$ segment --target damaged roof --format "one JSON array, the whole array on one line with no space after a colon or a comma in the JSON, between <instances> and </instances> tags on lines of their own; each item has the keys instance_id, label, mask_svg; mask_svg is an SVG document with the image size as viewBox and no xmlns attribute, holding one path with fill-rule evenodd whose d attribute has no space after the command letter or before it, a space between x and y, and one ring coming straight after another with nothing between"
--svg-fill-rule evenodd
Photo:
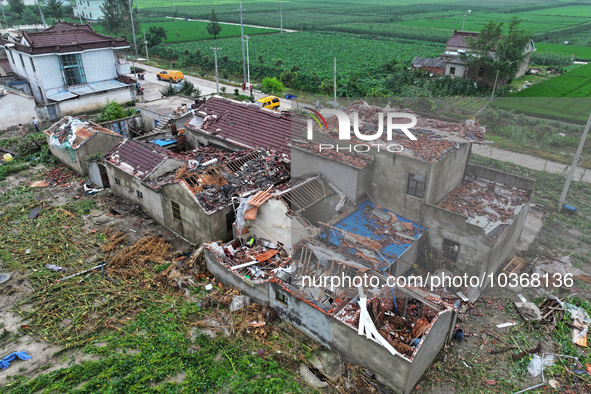
<instances>
[{"instance_id":1,"label":"damaged roof","mask_svg":"<svg viewBox=\"0 0 591 394\"><path fill-rule=\"evenodd\" d=\"M132 140L126 140L112 147L104 156L104 159L123 171L128 173L144 181L163 163L169 159L182 159L182 156L174 153L169 150L152 143L141 142Z\"/></svg>"},{"instance_id":2,"label":"damaged roof","mask_svg":"<svg viewBox=\"0 0 591 394\"><path fill-rule=\"evenodd\" d=\"M288 145L291 135L292 114L288 112L277 112L262 108L257 105L249 103L243 103L225 98L213 97L195 111L196 117L184 125L189 129L202 131L212 136L244 147L270 149L289 156L290 152Z\"/></svg>"},{"instance_id":3,"label":"damaged roof","mask_svg":"<svg viewBox=\"0 0 591 394\"><path fill-rule=\"evenodd\" d=\"M50 144L54 146L61 146L68 142L72 149L77 149L97 134L99 133L106 134L118 137L122 139L121 135L103 127L93 122L69 116L66 116L54 124L48 129L43 132L50 137Z\"/></svg>"},{"instance_id":4,"label":"damaged roof","mask_svg":"<svg viewBox=\"0 0 591 394\"><path fill-rule=\"evenodd\" d=\"M329 149L321 150L319 144L310 141L292 140L290 144L291 147L303 150L328 159L334 161L346 164L359 169L364 168L373 162L373 158L369 155L361 153L344 151L340 151Z\"/></svg>"},{"instance_id":5,"label":"damaged roof","mask_svg":"<svg viewBox=\"0 0 591 394\"><path fill-rule=\"evenodd\" d=\"M451 191L436 204L439 207L459 214L466 217L466 222L481 228L489 238L495 238L508 225L512 223L513 219L527 203L531 197L531 191L481 178L471 181L466 180Z\"/></svg>"},{"instance_id":6,"label":"damaged roof","mask_svg":"<svg viewBox=\"0 0 591 394\"><path fill-rule=\"evenodd\" d=\"M401 216L382 208L377 207L369 201L364 201L357 206L354 211L347 214L337 222L328 230L321 234L321 238L325 239L331 244L341 249L344 253L370 260L378 267L384 268L390 265L421 237L423 230L419 225Z\"/></svg>"},{"instance_id":7,"label":"damaged roof","mask_svg":"<svg viewBox=\"0 0 591 394\"><path fill-rule=\"evenodd\" d=\"M412 67L417 68L427 67L432 68L436 68L445 69L445 62L443 59L437 58L431 58L419 57L417 56L412 62Z\"/></svg>"}]
</instances>

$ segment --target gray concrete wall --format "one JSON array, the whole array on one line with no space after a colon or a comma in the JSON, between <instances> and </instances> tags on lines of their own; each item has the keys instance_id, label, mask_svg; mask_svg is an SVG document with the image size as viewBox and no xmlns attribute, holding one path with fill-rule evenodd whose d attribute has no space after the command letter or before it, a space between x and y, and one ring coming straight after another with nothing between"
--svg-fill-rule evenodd
<instances>
[{"instance_id":1,"label":"gray concrete wall","mask_svg":"<svg viewBox=\"0 0 591 394\"><path fill-rule=\"evenodd\" d=\"M412 221L418 222L420 218L421 198L407 194L409 173L426 176L427 170L427 163L423 161L406 156L387 152L381 152L375 155L369 193L372 200L375 204L394 212ZM429 191L425 188L425 193Z\"/></svg>"},{"instance_id":2,"label":"gray concrete wall","mask_svg":"<svg viewBox=\"0 0 591 394\"><path fill-rule=\"evenodd\" d=\"M420 245L421 241L417 240L400 256L399 255L398 261L393 264L388 270L389 273L395 276L398 276L402 275L412 268L412 264L416 264L419 254L420 250Z\"/></svg>"},{"instance_id":3,"label":"gray concrete wall","mask_svg":"<svg viewBox=\"0 0 591 394\"><path fill-rule=\"evenodd\" d=\"M108 91L104 93L81 96L75 99L62 101L57 104L58 109L57 111L58 119L67 115L74 115L90 111L96 110L106 105L110 101L115 101L121 104L135 100L134 94L130 88L126 88L124 89L117 89Z\"/></svg>"},{"instance_id":4,"label":"gray concrete wall","mask_svg":"<svg viewBox=\"0 0 591 394\"><path fill-rule=\"evenodd\" d=\"M356 364L360 364L381 375L389 382L392 389L399 393L404 393L410 372L414 367L410 361L398 355L393 355L385 348L373 340L369 340L364 336L358 335L357 330L352 328L333 318L332 323L332 336L329 348L334 351L340 354L343 358Z\"/></svg>"},{"instance_id":5,"label":"gray concrete wall","mask_svg":"<svg viewBox=\"0 0 591 394\"><path fill-rule=\"evenodd\" d=\"M363 196L367 190L367 184L370 177L371 170L370 166L361 169L342 163L331 160L295 147L291 147L291 172L292 178L296 178L313 175L322 174L334 185L354 201L358 201Z\"/></svg>"},{"instance_id":6,"label":"gray concrete wall","mask_svg":"<svg viewBox=\"0 0 591 394\"><path fill-rule=\"evenodd\" d=\"M528 202L515 217L511 225L505 228L498 238L494 240L494 244L490 260L487 267L487 273L491 273L495 272L508 261L507 260L515 255L515 246L522 232L530 206L530 202Z\"/></svg>"},{"instance_id":7,"label":"gray concrete wall","mask_svg":"<svg viewBox=\"0 0 591 394\"><path fill-rule=\"evenodd\" d=\"M84 176L87 170L85 161L84 164L84 168L82 165L83 162L78 158L78 154L76 149L73 150L73 155L74 161L71 160L70 151L67 149L62 150L55 147L49 144L49 136L48 139L48 145L51 153L62 163L74 171Z\"/></svg>"},{"instance_id":8,"label":"gray concrete wall","mask_svg":"<svg viewBox=\"0 0 591 394\"><path fill-rule=\"evenodd\" d=\"M534 190L535 185L535 181L527 178L521 177L506 173L496 170L469 164L466 169L466 176L480 177L498 182L503 183L507 185L522 188L528 190Z\"/></svg>"},{"instance_id":9,"label":"gray concrete wall","mask_svg":"<svg viewBox=\"0 0 591 394\"><path fill-rule=\"evenodd\" d=\"M183 160L175 159L168 158L155 169L152 174L147 177L147 180L155 179L169 172L174 171L187 164L187 162Z\"/></svg>"},{"instance_id":10,"label":"gray concrete wall","mask_svg":"<svg viewBox=\"0 0 591 394\"><path fill-rule=\"evenodd\" d=\"M259 207L257 213L257 218L254 220L246 220L245 227L249 228L248 234L241 235L241 238L248 238L253 235L259 238L263 238L275 242L279 242L288 248L292 248L292 224L293 220L287 215L288 209L284 200L272 198Z\"/></svg>"},{"instance_id":11,"label":"gray concrete wall","mask_svg":"<svg viewBox=\"0 0 591 394\"><path fill-rule=\"evenodd\" d=\"M23 94L9 92L0 98L0 108L2 108L2 115L0 118L0 129L7 129L12 127L16 127L20 124L29 125L32 121L33 116L37 117L36 106L34 98L31 96L26 96Z\"/></svg>"},{"instance_id":12,"label":"gray concrete wall","mask_svg":"<svg viewBox=\"0 0 591 394\"><path fill-rule=\"evenodd\" d=\"M425 203L432 204L436 203L464 180L464 171L468 162L471 143L461 143L459 149L451 152L443 158L435 163L431 164L428 177L426 181L426 190Z\"/></svg>"},{"instance_id":13,"label":"gray concrete wall","mask_svg":"<svg viewBox=\"0 0 591 394\"><path fill-rule=\"evenodd\" d=\"M215 276L215 278L226 286L233 286L239 288L250 297L255 302L264 306L269 305L269 297L270 291L268 282L258 284L248 283L244 281L219 262L215 253L206 247L204 251L207 269Z\"/></svg>"},{"instance_id":14,"label":"gray concrete wall","mask_svg":"<svg viewBox=\"0 0 591 394\"><path fill-rule=\"evenodd\" d=\"M159 223L166 226L163 215L161 197L160 193L146 187L142 183L139 179L115 167L110 162L105 163L110 186L112 193L122 198L131 203L141 206L147 214ZM141 199L136 192L141 191L143 197ZM117 184L115 177L119 180L120 184Z\"/></svg>"},{"instance_id":15,"label":"gray concrete wall","mask_svg":"<svg viewBox=\"0 0 591 394\"><path fill-rule=\"evenodd\" d=\"M441 252L444 238L451 240L460 244L457 261L450 265L450 269L456 272L463 272L476 275L480 274L482 269L487 266L490 260L493 244L491 240L485 235L482 229L474 225L467 223L465 217L455 213L433 205L426 204L424 208L424 227L428 228L431 244L434 251Z\"/></svg>"},{"instance_id":16,"label":"gray concrete wall","mask_svg":"<svg viewBox=\"0 0 591 394\"><path fill-rule=\"evenodd\" d=\"M433 362L438 353L447 342L450 334L454 331L457 314L454 310L440 312L427 334L421 342L419 348L412 361L412 366L409 370L406 385L403 391L405 393L410 393L422 375L429 367Z\"/></svg>"},{"instance_id":17,"label":"gray concrete wall","mask_svg":"<svg viewBox=\"0 0 591 394\"><path fill-rule=\"evenodd\" d=\"M210 136L201 132L190 129L183 126L184 129L185 127L186 133L187 142L192 149L201 146L212 146L232 151L240 151L246 149L245 147L223 140L214 136Z\"/></svg>"},{"instance_id":18,"label":"gray concrete wall","mask_svg":"<svg viewBox=\"0 0 591 394\"><path fill-rule=\"evenodd\" d=\"M324 313L294 295L275 283L270 283L269 290L269 298L270 306L273 307L281 318L291 323L307 335L326 346L330 347L331 341L331 318ZM277 300L276 293L278 291L282 293L287 297L287 304Z\"/></svg>"},{"instance_id":19,"label":"gray concrete wall","mask_svg":"<svg viewBox=\"0 0 591 394\"><path fill-rule=\"evenodd\" d=\"M88 157L98 153L103 154L110 150L113 146L122 141L122 136L118 136L102 133L96 133L94 136L79 146L77 150L78 154L78 159L80 162L80 166L83 172L80 174L84 176L88 175L88 165L86 161Z\"/></svg>"}]
</instances>

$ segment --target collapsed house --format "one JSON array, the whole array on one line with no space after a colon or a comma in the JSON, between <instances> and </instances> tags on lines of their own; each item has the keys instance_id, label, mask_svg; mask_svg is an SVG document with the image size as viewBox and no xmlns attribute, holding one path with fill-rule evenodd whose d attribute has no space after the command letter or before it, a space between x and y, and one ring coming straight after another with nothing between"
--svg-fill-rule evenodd
<instances>
[{"instance_id":1,"label":"collapsed house","mask_svg":"<svg viewBox=\"0 0 591 394\"><path fill-rule=\"evenodd\" d=\"M398 392L409 392L443 346L450 338L454 330L456 315L452 305L411 285L404 285L388 288L387 280L392 278L397 264L415 259L423 229L407 219L365 201L339 214L327 223L320 223L317 234L307 239L300 239L291 247L287 247L277 240L254 237L248 241L237 239L227 244L211 243L205 245L207 267L222 283L240 288L258 303L272 306L281 317L347 360L364 365L382 376L385 383ZM258 211L266 204L258 204L263 197L256 195L249 200ZM320 200L309 198L310 207L314 207ZM273 198L282 201L281 193L276 193ZM283 224L275 223L275 228L281 228ZM267 203L272 197L265 196Z\"/></svg>"},{"instance_id":2,"label":"collapsed house","mask_svg":"<svg viewBox=\"0 0 591 394\"><path fill-rule=\"evenodd\" d=\"M84 120L74 117L66 116L45 131L50 152L64 164L84 177L89 174L89 164L86 160L93 155L105 153L115 145L121 142L122 136L93 122Z\"/></svg>"},{"instance_id":3,"label":"collapsed house","mask_svg":"<svg viewBox=\"0 0 591 394\"><path fill-rule=\"evenodd\" d=\"M142 207L152 218L178 235L193 243L198 244L214 239L228 240L232 239L232 225L234 221L234 202L240 196L247 196L265 188L279 185L289 180L289 168L285 156L259 150L249 150L238 152L226 152L210 147L202 147L183 155L175 153L156 144L128 140L112 148L104 157L110 184L113 193Z\"/></svg>"},{"instance_id":4,"label":"collapsed house","mask_svg":"<svg viewBox=\"0 0 591 394\"><path fill-rule=\"evenodd\" d=\"M339 141L337 132L339 125L336 116L326 116L327 128L314 127L314 140L307 140L305 130L293 131L300 138L292 141L291 166L293 178L321 174L355 202L362 196L369 196L374 203L391 211L403 213L405 217L426 228L430 244L436 256L436 261L425 261L424 269L433 270L445 264L448 270L477 275L494 272L514 253L513 248L521 233L529 207L535 181L468 164L472 145L484 140L484 130L472 121L461 124L419 117L416 126L410 130L418 140L411 140L401 132L395 132L389 141L384 136L374 141L374 145L382 145L382 149L371 148L366 142L353 135L349 141ZM348 115L358 114L361 129L371 131L379 113L386 113L395 109L371 106L362 101L349 106ZM393 274L401 276L408 268L409 264L401 264ZM396 144L404 149L392 152L383 147ZM355 152L354 146L364 147L362 154ZM461 202L461 211L453 209ZM483 187L487 190L478 192Z\"/></svg>"}]
</instances>

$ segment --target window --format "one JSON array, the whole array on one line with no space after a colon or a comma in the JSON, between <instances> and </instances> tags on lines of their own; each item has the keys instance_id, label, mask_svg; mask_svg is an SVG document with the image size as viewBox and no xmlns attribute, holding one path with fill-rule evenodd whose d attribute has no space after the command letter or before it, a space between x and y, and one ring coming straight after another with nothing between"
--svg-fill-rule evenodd
<instances>
[{"instance_id":1,"label":"window","mask_svg":"<svg viewBox=\"0 0 591 394\"><path fill-rule=\"evenodd\" d=\"M407 194L417 197L422 197L424 190L424 176L411 173L409 173L408 184Z\"/></svg>"},{"instance_id":2,"label":"window","mask_svg":"<svg viewBox=\"0 0 591 394\"><path fill-rule=\"evenodd\" d=\"M121 184L119 178L115 178L115 182L118 186L119 185Z\"/></svg>"},{"instance_id":3,"label":"window","mask_svg":"<svg viewBox=\"0 0 591 394\"><path fill-rule=\"evenodd\" d=\"M179 221L182 222L182 220L180 212L180 208L179 204L173 201L171 201L171 205L173 217L174 219Z\"/></svg>"},{"instance_id":4,"label":"window","mask_svg":"<svg viewBox=\"0 0 591 394\"><path fill-rule=\"evenodd\" d=\"M24 60L22 54L19 54L19 55L21 62L23 68L25 68L25 65Z\"/></svg>"},{"instance_id":5,"label":"window","mask_svg":"<svg viewBox=\"0 0 591 394\"><path fill-rule=\"evenodd\" d=\"M455 67L450 67L449 74L451 75L455 75Z\"/></svg>"},{"instance_id":6,"label":"window","mask_svg":"<svg viewBox=\"0 0 591 394\"><path fill-rule=\"evenodd\" d=\"M12 51L9 51L10 56L13 64L15 64L15 61L13 56Z\"/></svg>"},{"instance_id":7,"label":"window","mask_svg":"<svg viewBox=\"0 0 591 394\"><path fill-rule=\"evenodd\" d=\"M286 295L278 291L276 291L276 300L277 300L287 305L287 300L288 300Z\"/></svg>"},{"instance_id":8,"label":"window","mask_svg":"<svg viewBox=\"0 0 591 394\"><path fill-rule=\"evenodd\" d=\"M36 68L33 61L33 58L30 58L30 62L33 70L35 73L36 69Z\"/></svg>"},{"instance_id":9,"label":"window","mask_svg":"<svg viewBox=\"0 0 591 394\"><path fill-rule=\"evenodd\" d=\"M460 244L447 239L444 239L443 243L442 252L442 256L445 260L453 262L457 261L457 260L459 249Z\"/></svg>"},{"instance_id":10,"label":"window","mask_svg":"<svg viewBox=\"0 0 591 394\"><path fill-rule=\"evenodd\" d=\"M484 75L484 69L482 66L480 69L479 67L478 76L479 77L483 77Z\"/></svg>"},{"instance_id":11,"label":"window","mask_svg":"<svg viewBox=\"0 0 591 394\"><path fill-rule=\"evenodd\" d=\"M136 190L137 194L137 196L141 199L143 199L143 193L138 190Z\"/></svg>"},{"instance_id":12,"label":"window","mask_svg":"<svg viewBox=\"0 0 591 394\"><path fill-rule=\"evenodd\" d=\"M72 85L77 85L86 83L86 80L84 70L81 59L80 54L69 54L67 55L61 55L60 58L62 71L65 83L69 86Z\"/></svg>"}]
</instances>

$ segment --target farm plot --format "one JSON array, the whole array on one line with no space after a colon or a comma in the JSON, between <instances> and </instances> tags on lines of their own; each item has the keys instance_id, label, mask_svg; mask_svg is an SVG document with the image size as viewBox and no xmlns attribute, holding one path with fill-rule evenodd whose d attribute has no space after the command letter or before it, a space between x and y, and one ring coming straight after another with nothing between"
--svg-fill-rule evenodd
<instances>
[{"instance_id":1,"label":"farm plot","mask_svg":"<svg viewBox=\"0 0 591 394\"><path fill-rule=\"evenodd\" d=\"M143 23L141 27L147 30L151 27L162 27L168 32L167 36L166 43L172 43L188 41L203 40L214 38L208 33L207 28L208 22L177 20L170 20L168 21ZM217 38L238 37L241 35L240 26L220 23L222 29ZM251 36L251 35L275 33L279 30L263 28L244 27L244 34Z\"/></svg>"},{"instance_id":2,"label":"farm plot","mask_svg":"<svg viewBox=\"0 0 591 394\"><path fill-rule=\"evenodd\" d=\"M574 55L576 59L584 59L591 60L591 47L584 47L571 45L567 45L546 43L536 43L536 52L544 54L548 53L561 55L565 55L569 56Z\"/></svg>"},{"instance_id":3,"label":"farm plot","mask_svg":"<svg viewBox=\"0 0 591 394\"><path fill-rule=\"evenodd\" d=\"M300 32L295 33L258 36L250 39L249 44L251 70L257 67L272 67L274 71L288 70L295 66L299 68L298 72L301 76L314 74L321 79L332 77L333 57L337 57L337 73L342 74L373 70L394 59L400 63L410 63L415 56L436 56L444 49L443 44L427 43L407 40L403 43L388 39L377 40L362 38L351 35L336 35ZM198 50L203 54L211 54L211 41L203 42L198 41L158 47L155 52L166 58L179 58L186 54L193 53ZM229 38L216 41L216 46L222 48L221 55L231 72L242 70L241 43L239 38Z\"/></svg>"}]
</instances>

